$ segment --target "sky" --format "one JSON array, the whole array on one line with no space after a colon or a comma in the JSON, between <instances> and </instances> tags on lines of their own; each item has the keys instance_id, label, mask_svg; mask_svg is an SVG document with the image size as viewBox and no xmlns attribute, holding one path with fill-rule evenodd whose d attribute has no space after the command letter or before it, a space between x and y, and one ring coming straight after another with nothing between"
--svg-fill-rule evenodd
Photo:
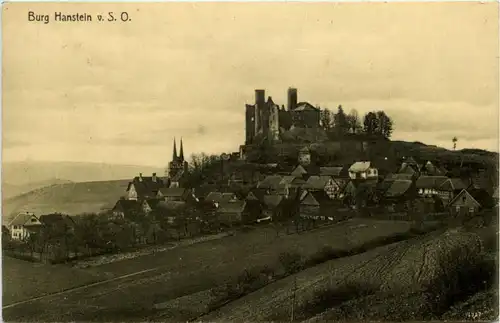
<instances>
[{"instance_id":1,"label":"sky","mask_svg":"<svg viewBox=\"0 0 500 323\"><path fill-rule=\"evenodd\" d=\"M287 87L297 87L299 100L334 110L341 104L347 112L355 109L361 114L374 110L384 110L395 121L393 140L416 141L451 148L454 135L458 138L457 148L478 148L498 151L499 26L497 3L261 3L85 3L9 3L3 5L3 89L2 108L3 146L3 161L74 161L163 166L171 159L173 138L183 138L185 154L236 151L244 141L245 104L254 102L254 89L262 89L278 104L286 104ZM54 12L87 13L93 15L93 22L54 22ZM97 14L128 12L129 22L97 22ZM28 11L51 16L49 24L28 21Z\"/></svg>"}]
</instances>

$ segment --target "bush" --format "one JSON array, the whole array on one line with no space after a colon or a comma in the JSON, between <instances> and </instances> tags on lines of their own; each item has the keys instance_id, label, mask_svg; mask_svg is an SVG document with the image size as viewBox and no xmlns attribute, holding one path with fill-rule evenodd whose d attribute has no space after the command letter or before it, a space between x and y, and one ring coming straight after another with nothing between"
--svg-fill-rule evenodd
<instances>
[{"instance_id":1,"label":"bush","mask_svg":"<svg viewBox=\"0 0 500 323\"><path fill-rule=\"evenodd\" d=\"M491 286L495 283L497 272L496 266L494 258L488 258L483 255L463 255L464 250L456 249L445 259L439 259L440 262L446 262L446 265L442 265L438 274L426 287L427 292L431 294L433 298L433 312L437 315L441 315L454 304L463 300L479 291L484 290ZM449 265L453 270L446 270Z\"/></svg>"},{"instance_id":2,"label":"bush","mask_svg":"<svg viewBox=\"0 0 500 323\"><path fill-rule=\"evenodd\" d=\"M304 267L304 263L302 257L299 253L291 252L284 252L279 255L279 260L286 274L290 275L295 273L303 269Z\"/></svg>"},{"instance_id":3,"label":"bush","mask_svg":"<svg viewBox=\"0 0 500 323\"><path fill-rule=\"evenodd\" d=\"M330 260L349 256L352 254L348 251L344 250L337 250L329 246L324 246L324 247L309 257L306 263L307 263L308 266L312 266L323 263Z\"/></svg>"},{"instance_id":4,"label":"bush","mask_svg":"<svg viewBox=\"0 0 500 323\"><path fill-rule=\"evenodd\" d=\"M372 285L355 282L351 282L343 285L316 291L313 296L313 298L304 304L298 311L299 316L303 318L307 318L322 312L329 308L339 305L347 301L367 296L373 294L377 291L377 287Z\"/></svg>"}]
</instances>

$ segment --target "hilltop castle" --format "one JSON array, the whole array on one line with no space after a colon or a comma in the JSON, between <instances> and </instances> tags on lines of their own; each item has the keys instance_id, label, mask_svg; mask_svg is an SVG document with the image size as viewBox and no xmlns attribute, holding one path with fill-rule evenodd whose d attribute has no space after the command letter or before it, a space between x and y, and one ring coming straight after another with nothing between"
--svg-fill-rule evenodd
<instances>
[{"instance_id":1,"label":"hilltop castle","mask_svg":"<svg viewBox=\"0 0 500 323\"><path fill-rule=\"evenodd\" d=\"M273 102L270 96L265 101L265 90L259 89L255 90L255 104L252 105L246 104L246 131L245 144L250 145L256 143L261 139L266 138L272 142L279 140L279 134L294 128L317 128L320 124L320 109L307 102L298 102L297 89L289 87L287 97L287 109L283 104L281 107Z\"/></svg>"}]
</instances>

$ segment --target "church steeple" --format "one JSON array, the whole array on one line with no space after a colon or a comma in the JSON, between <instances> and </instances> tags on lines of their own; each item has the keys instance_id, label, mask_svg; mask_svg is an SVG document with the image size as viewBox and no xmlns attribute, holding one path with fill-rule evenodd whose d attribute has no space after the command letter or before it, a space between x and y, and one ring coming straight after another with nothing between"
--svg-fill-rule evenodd
<instances>
[{"instance_id":1,"label":"church steeple","mask_svg":"<svg viewBox=\"0 0 500 323\"><path fill-rule=\"evenodd\" d=\"M172 159L173 161L177 160L177 156L176 141L174 136L173 152L173 157ZM182 143L181 146L182 147ZM181 149L182 152L182 148Z\"/></svg>"},{"instance_id":2,"label":"church steeple","mask_svg":"<svg viewBox=\"0 0 500 323\"><path fill-rule=\"evenodd\" d=\"M182 138L181 136L180 143L180 153L179 157L181 161L185 161L184 160L183 145Z\"/></svg>"}]
</instances>

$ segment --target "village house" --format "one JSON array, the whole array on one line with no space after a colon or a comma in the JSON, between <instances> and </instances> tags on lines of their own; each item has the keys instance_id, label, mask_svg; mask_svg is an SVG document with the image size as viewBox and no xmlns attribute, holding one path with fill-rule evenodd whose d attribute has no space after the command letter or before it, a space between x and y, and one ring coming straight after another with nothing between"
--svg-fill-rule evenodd
<instances>
[{"instance_id":1,"label":"village house","mask_svg":"<svg viewBox=\"0 0 500 323\"><path fill-rule=\"evenodd\" d=\"M348 182L344 189L344 201L349 205L357 209L376 204L380 201L380 194L378 188L378 181L375 179L370 179L368 180L352 180Z\"/></svg>"},{"instance_id":2,"label":"village house","mask_svg":"<svg viewBox=\"0 0 500 323\"><path fill-rule=\"evenodd\" d=\"M325 191L304 191L300 199L299 206L299 213L300 217L307 218L315 219L332 220L334 219L335 211L340 205L328 197Z\"/></svg>"},{"instance_id":3,"label":"village house","mask_svg":"<svg viewBox=\"0 0 500 323\"><path fill-rule=\"evenodd\" d=\"M448 206L451 214L457 217L466 216L470 216L476 214L481 209L482 205L465 189L464 189L454 197L451 201Z\"/></svg>"},{"instance_id":4,"label":"village house","mask_svg":"<svg viewBox=\"0 0 500 323\"><path fill-rule=\"evenodd\" d=\"M141 214L142 209L141 208L141 202L134 200L119 199L114 206L111 211L113 216L117 218L134 218L138 215Z\"/></svg>"},{"instance_id":5,"label":"village house","mask_svg":"<svg viewBox=\"0 0 500 323\"><path fill-rule=\"evenodd\" d=\"M360 162L356 162L350 166L349 171L348 169L349 175L350 179L369 179L378 178L378 170L375 168L371 166L371 162L367 161L362 161Z\"/></svg>"},{"instance_id":6,"label":"village house","mask_svg":"<svg viewBox=\"0 0 500 323\"><path fill-rule=\"evenodd\" d=\"M389 211L393 212L403 210L411 201L415 199L416 195L414 184L411 180L394 180L389 187L383 194L382 203L387 205Z\"/></svg>"},{"instance_id":7,"label":"village house","mask_svg":"<svg viewBox=\"0 0 500 323\"><path fill-rule=\"evenodd\" d=\"M216 211L216 215L220 223L228 225L232 225L238 223L243 223L247 222L250 217L247 207L247 201L235 200L237 201L232 201L226 202L219 204Z\"/></svg>"},{"instance_id":8,"label":"village house","mask_svg":"<svg viewBox=\"0 0 500 323\"><path fill-rule=\"evenodd\" d=\"M436 165L430 161L427 161L426 163L420 166L420 171L421 175L430 176L445 176L447 172L446 170Z\"/></svg>"},{"instance_id":9,"label":"village house","mask_svg":"<svg viewBox=\"0 0 500 323\"><path fill-rule=\"evenodd\" d=\"M215 204L216 205L222 203L239 200L235 193L229 192L224 193L220 192L210 192L205 199L205 201L211 202Z\"/></svg>"},{"instance_id":10,"label":"village house","mask_svg":"<svg viewBox=\"0 0 500 323\"><path fill-rule=\"evenodd\" d=\"M402 163L397 172L399 174L406 174L410 175L415 178L419 176L420 172L420 167L416 161L411 157L407 157L409 158L404 158Z\"/></svg>"},{"instance_id":11,"label":"village house","mask_svg":"<svg viewBox=\"0 0 500 323\"><path fill-rule=\"evenodd\" d=\"M422 197L430 197L438 195L438 190L441 185L448 179L446 176L431 176L423 175L418 178L415 185L417 190L418 195Z\"/></svg>"},{"instance_id":12,"label":"village house","mask_svg":"<svg viewBox=\"0 0 500 323\"><path fill-rule=\"evenodd\" d=\"M323 191L332 199L338 199L343 197L343 191L342 193L343 186L336 181L336 180L329 176L311 176L303 186L303 188L309 191Z\"/></svg>"},{"instance_id":13,"label":"village house","mask_svg":"<svg viewBox=\"0 0 500 323\"><path fill-rule=\"evenodd\" d=\"M142 210L142 212L146 215L150 214L157 206L158 204L161 200L156 198L157 199L148 199L143 201L141 206Z\"/></svg>"},{"instance_id":14,"label":"village house","mask_svg":"<svg viewBox=\"0 0 500 323\"><path fill-rule=\"evenodd\" d=\"M158 199L166 201L183 201L185 202L189 200L193 200L196 198L193 195L191 190L187 188L175 187L169 187L167 188L162 188L158 190L156 197Z\"/></svg>"},{"instance_id":15,"label":"village house","mask_svg":"<svg viewBox=\"0 0 500 323\"><path fill-rule=\"evenodd\" d=\"M445 205L449 203L455 196L463 190L468 188L468 184L467 186L461 179L457 178L447 178L437 189L437 194L441 199Z\"/></svg>"},{"instance_id":16,"label":"village house","mask_svg":"<svg viewBox=\"0 0 500 323\"><path fill-rule=\"evenodd\" d=\"M157 204L155 209L159 217L166 219L168 223L174 223L176 218L186 209L187 203L183 201L178 201L162 200Z\"/></svg>"},{"instance_id":17,"label":"village house","mask_svg":"<svg viewBox=\"0 0 500 323\"><path fill-rule=\"evenodd\" d=\"M156 173L153 173L151 177L144 177L140 172L139 176L135 177L128 185L126 191L128 200L143 200L149 198L155 198L160 188L168 187L168 179L165 183L161 178L157 177Z\"/></svg>"},{"instance_id":18,"label":"village house","mask_svg":"<svg viewBox=\"0 0 500 323\"><path fill-rule=\"evenodd\" d=\"M265 195L263 198L263 202L262 219L267 219L271 220L275 218L281 218L283 215L285 199L279 195Z\"/></svg>"},{"instance_id":19,"label":"village house","mask_svg":"<svg viewBox=\"0 0 500 323\"><path fill-rule=\"evenodd\" d=\"M9 224L8 228L9 228L11 235L12 240L25 240L30 237L33 233L37 233L43 225L37 217L32 213L19 213Z\"/></svg>"},{"instance_id":20,"label":"village house","mask_svg":"<svg viewBox=\"0 0 500 323\"><path fill-rule=\"evenodd\" d=\"M46 228L51 229L49 230L61 232L70 233L74 232L75 227L75 223L71 216L63 214L55 213L50 214L42 215L39 218L40 223Z\"/></svg>"}]
</instances>

